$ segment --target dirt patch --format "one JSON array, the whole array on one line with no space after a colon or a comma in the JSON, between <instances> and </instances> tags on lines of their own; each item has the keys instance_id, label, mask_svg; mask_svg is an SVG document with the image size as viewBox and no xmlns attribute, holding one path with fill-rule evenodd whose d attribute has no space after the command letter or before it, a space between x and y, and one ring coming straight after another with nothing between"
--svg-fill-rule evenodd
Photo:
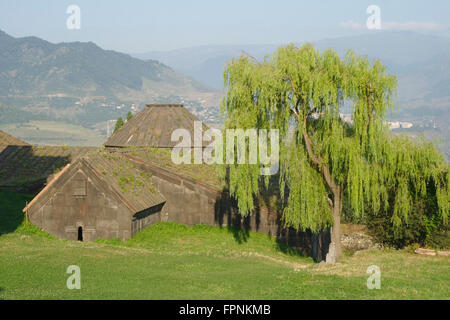
<instances>
[{"instance_id":1,"label":"dirt patch","mask_svg":"<svg viewBox=\"0 0 450 320\"><path fill-rule=\"evenodd\" d=\"M309 264L304 264L296 263L284 260L282 260L272 257L261 254L254 252L244 252L243 251L242 256L256 257L264 259L268 261L286 266L291 267L296 271L301 271L299 270L305 269L312 266Z\"/></svg>"}]
</instances>

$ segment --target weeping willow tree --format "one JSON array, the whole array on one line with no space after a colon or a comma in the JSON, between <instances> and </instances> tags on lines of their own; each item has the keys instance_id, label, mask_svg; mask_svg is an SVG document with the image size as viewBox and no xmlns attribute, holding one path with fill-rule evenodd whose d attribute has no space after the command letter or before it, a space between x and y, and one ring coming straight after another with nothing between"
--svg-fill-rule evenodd
<instances>
[{"instance_id":1,"label":"weeping willow tree","mask_svg":"<svg viewBox=\"0 0 450 320\"><path fill-rule=\"evenodd\" d=\"M261 63L248 56L242 56L229 62L224 70L224 87L225 93L221 109L226 118L225 129L244 128L279 129L280 167L278 184L282 197L287 199L282 218L286 227L292 227L298 230L310 230L315 233L331 227L331 244L326 258L327 262L336 262L341 255L340 236L340 219L344 196L349 198L352 215L362 216L368 208L376 212L393 206L393 224L400 224L407 220L414 197L424 192L423 184L431 178L439 195L439 205L442 219L448 219L448 169L442 171L442 161L433 159L425 152L407 156L398 151L398 141L392 140L384 120L384 115L392 106L397 83L396 77L386 73L385 67L378 61L372 62L366 57L360 57L349 51L342 60L333 49L320 53L309 44L298 48L290 45L279 49ZM240 212L243 216L251 214L255 196L261 192L261 185L267 188L270 179L261 177L260 163L252 164L230 164L228 168L230 192L237 199ZM353 123L350 125L342 120L340 115L344 107L352 110ZM390 202L392 191L395 200Z\"/></svg>"}]
</instances>

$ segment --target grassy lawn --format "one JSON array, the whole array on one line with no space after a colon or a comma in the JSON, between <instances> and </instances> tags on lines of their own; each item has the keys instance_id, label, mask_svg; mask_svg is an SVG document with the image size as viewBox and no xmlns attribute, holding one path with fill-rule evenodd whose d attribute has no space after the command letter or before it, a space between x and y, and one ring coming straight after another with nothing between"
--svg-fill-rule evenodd
<instances>
[{"instance_id":1,"label":"grassy lawn","mask_svg":"<svg viewBox=\"0 0 450 320\"><path fill-rule=\"evenodd\" d=\"M20 212L24 204L32 196L0 191L0 278L0 299L450 299L450 258L440 256L432 257L415 255L407 251L382 250L376 251L362 251L352 255L346 254L341 264L319 267L309 258L299 256L287 248L279 246L274 239L262 234L251 233L246 236L223 228L203 226L188 227L175 223L159 223L145 229L126 242L114 241L98 241L94 243L83 243L54 239L23 222ZM70 290L66 288L66 270L69 265L78 265L81 269L81 290ZM381 268L381 290L369 290L366 286L366 268L372 264Z\"/></svg>"}]
</instances>

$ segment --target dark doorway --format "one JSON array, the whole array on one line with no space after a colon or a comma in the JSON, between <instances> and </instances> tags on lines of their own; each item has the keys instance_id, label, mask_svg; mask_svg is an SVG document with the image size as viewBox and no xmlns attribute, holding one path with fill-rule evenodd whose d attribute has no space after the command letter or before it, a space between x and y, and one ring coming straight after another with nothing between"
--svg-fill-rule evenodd
<instances>
[{"instance_id":1,"label":"dark doorway","mask_svg":"<svg viewBox=\"0 0 450 320\"><path fill-rule=\"evenodd\" d=\"M78 228L78 241L83 241L83 231L81 226L79 227Z\"/></svg>"}]
</instances>

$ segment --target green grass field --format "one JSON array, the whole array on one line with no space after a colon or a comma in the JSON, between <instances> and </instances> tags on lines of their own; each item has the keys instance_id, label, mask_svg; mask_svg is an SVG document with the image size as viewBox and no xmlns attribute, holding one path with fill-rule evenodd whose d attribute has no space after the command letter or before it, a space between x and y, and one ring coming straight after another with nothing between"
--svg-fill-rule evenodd
<instances>
[{"instance_id":1,"label":"green grass field","mask_svg":"<svg viewBox=\"0 0 450 320\"><path fill-rule=\"evenodd\" d=\"M416 255L407 251L382 250L378 251L362 251L352 255L347 253L340 264L318 267L310 258L302 257L285 247L280 247L274 239L262 234L250 233L245 239L238 233L216 227L200 226L188 227L175 223L159 223L145 229L126 242L114 241L98 241L94 243L72 242L53 238L24 222L20 213L24 203L33 197L0 190L0 299L450 299L450 258L440 256L433 257ZM68 265L78 265L81 269L81 290L67 290L66 281L69 276L66 272ZM367 277L366 270L369 265L378 265L381 270L381 289L369 290L366 285Z\"/></svg>"}]
</instances>

